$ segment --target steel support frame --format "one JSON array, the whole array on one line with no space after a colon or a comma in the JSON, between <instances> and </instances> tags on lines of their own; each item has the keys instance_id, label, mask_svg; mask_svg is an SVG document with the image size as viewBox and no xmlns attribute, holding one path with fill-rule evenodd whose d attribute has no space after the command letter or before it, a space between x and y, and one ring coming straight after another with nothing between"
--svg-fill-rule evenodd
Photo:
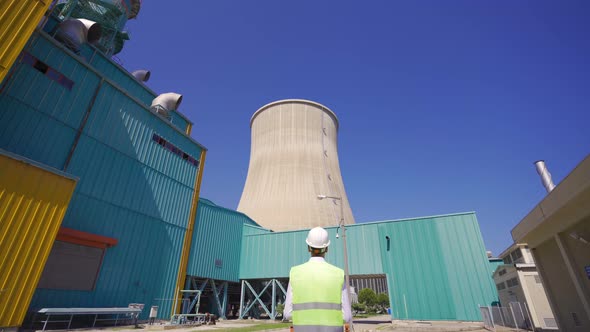
<instances>
[{"instance_id":1,"label":"steel support frame","mask_svg":"<svg viewBox=\"0 0 590 332\"><path fill-rule=\"evenodd\" d=\"M228 285L228 281L223 281L219 286L219 290L218 290L214 280L210 278L210 281L214 295L215 302L217 306L219 314L219 318L226 319L226 315L227 301L228 297L227 295Z\"/></svg>"},{"instance_id":2,"label":"steel support frame","mask_svg":"<svg viewBox=\"0 0 590 332\"><path fill-rule=\"evenodd\" d=\"M219 313L219 318L226 319L226 313L228 298L228 289L229 283L226 281L217 281L222 283L217 286L215 279L205 279L200 286L195 277L189 277L187 281L187 288L197 290L201 293L193 299L185 310L181 311L185 314L190 313L196 307L197 314L200 307L200 295L203 294L206 287L208 283L210 284L213 292L214 301Z\"/></svg>"},{"instance_id":3,"label":"steel support frame","mask_svg":"<svg viewBox=\"0 0 590 332\"><path fill-rule=\"evenodd\" d=\"M277 286L282 292L285 297L287 292L279 280L275 279L270 279L261 291L257 293L252 285L247 280L242 280L241 293L240 303L239 318L243 319L256 303L259 303L268 316L273 320L276 319L278 313L276 311L276 304ZM270 311L266 304L262 301L262 297L269 288L271 288L271 295L272 297L271 302L271 306ZM245 307L245 301L248 288L254 297L253 301Z\"/></svg>"}]
</instances>

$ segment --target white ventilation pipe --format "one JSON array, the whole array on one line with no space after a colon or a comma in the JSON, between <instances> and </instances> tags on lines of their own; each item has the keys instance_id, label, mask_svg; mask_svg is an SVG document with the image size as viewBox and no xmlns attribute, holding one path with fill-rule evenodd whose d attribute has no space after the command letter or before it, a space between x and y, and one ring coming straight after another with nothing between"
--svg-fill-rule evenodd
<instances>
[{"instance_id":1,"label":"white ventilation pipe","mask_svg":"<svg viewBox=\"0 0 590 332\"><path fill-rule=\"evenodd\" d=\"M534 163L536 167L537 173L540 175L542 183L548 193L552 191L555 187L555 186L552 180L551 175L547 169L547 168L544 161L543 160L539 160Z\"/></svg>"},{"instance_id":2,"label":"white ventilation pipe","mask_svg":"<svg viewBox=\"0 0 590 332\"><path fill-rule=\"evenodd\" d=\"M158 96L153 100L151 105L151 109L169 119L169 111L177 110L182 100L183 96L179 94L170 92L172 93L165 93Z\"/></svg>"},{"instance_id":3,"label":"white ventilation pipe","mask_svg":"<svg viewBox=\"0 0 590 332\"><path fill-rule=\"evenodd\" d=\"M91 44L95 43L102 37L102 28L100 24L86 19L69 19L60 23L56 36L56 38L64 43L69 48L78 51L81 45L87 42Z\"/></svg>"},{"instance_id":4,"label":"white ventilation pipe","mask_svg":"<svg viewBox=\"0 0 590 332\"><path fill-rule=\"evenodd\" d=\"M138 80L143 82L147 82L149 80L151 73L149 70L145 70L141 69L142 70L137 70L132 72L131 75L135 77Z\"/></svg>"}]
</instances>

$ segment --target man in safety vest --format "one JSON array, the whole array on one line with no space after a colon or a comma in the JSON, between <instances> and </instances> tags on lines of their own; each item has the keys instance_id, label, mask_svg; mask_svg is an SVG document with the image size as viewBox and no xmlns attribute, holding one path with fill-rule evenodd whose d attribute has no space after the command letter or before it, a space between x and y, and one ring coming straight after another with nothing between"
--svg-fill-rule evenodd
<instances>
[{"instance_id":1,"label":"man in safety vest","mask_svg":"<svg viewBox=\"0 0 590 332\"><path fill-rule=\"evenodd\" d=\"M319 226L309 231L306 241L311 257L308 262L291 268L289 282L283 315L284 319L292 318L295 331L309 332L313 331L328 332L336 332L343 331L344 322L350 323L352 317L350 304L344 281L344 274L343 270L326 262L324 258L330 243L327 231Z\"/></svg>"}]
</instances>

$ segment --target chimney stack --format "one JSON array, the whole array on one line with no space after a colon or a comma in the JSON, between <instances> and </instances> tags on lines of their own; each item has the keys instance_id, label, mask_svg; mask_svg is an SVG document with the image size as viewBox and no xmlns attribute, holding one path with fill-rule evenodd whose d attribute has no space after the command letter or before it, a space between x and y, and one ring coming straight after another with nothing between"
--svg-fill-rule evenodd
<instances>
[{"instance_id":1,"label":"chimney stack","mask_svg":"<svg viewBox=\"0 0 590 332\"><path fill-rule=\"evenodd\" d=\"M547 168L544 161L543 160L539 160L534 163L536 167L537 172L541 178L542 183L548 193L550 193L555 187L555 186L551 178L551 175L547 169Z\"/></svg>"}]
</instances>

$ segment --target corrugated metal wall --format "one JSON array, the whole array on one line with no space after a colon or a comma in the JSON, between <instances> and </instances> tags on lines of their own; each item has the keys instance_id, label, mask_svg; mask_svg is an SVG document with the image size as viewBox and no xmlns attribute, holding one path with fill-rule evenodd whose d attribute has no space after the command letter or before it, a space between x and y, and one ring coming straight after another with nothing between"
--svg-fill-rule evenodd
<instances>
[{"instance_id":1,"label":"corrugated metal wall","mask_svg":"<svg viewBox=\"0 0 590 332\"><path fill-rule=\"evenodd\" d=\"M310 258L305 241L308 230L282 232L275 233L249 227L249 231L245 232L242 247L242 256L240 268L240 279L249 279L283 278L288 277L291 266L306 262ZM347 242L349 258L349 262L355 262L349 266L350 274L383 274L383 269L380 257L379 246L374 244L378 239L378 229L374 227L367 227L347 226ZM326 228L329 234L331 243L326 258L332 264L343 267L344 266L342 234L336 239L337 227ZM378 259L367 259L367 257L375 257Z\"/></svg>"},{"instance_id":2,"label":"corrugated metal wall","mask_svg":"<svg viewBox=\"0 0 590 332\"><path fill-rule=\"evenodd\" d=\"M198 160L202 147L168 122L150 111L151 92L126 73L117 73L122 69L117 65L102 63L105 75L88 66L83 59L66 50L43 32L26 48L31 54L68 77L75 83L70 91L27 64L19 64L0 97L0 147L59 168L63 167L69 159L67 171L81 178L63 223L65 227L118 239L118 246L107 249L95 288L92 292L39 289L32 300L32 308L45 307L90 306L126 306L132 302L159 305L162 318L169 314L175 285L182 245L189 217L197 167L152 140L154 132ZM102 55L96 54L94 60L97 64ZM129 95L129 91L136 91L140 96ZM73 149L73 155L68 159L69 152Z\"/></svg>"},{"instance_id":3,"label":"corrugated metal wall","mask_svg":"<svg viewBox=\"0 0 590 332\"><path fill-rule=\"evenodd\" d=\"M351 275L368 274L386 274L393 308L393 317L403 319L448 320L481 320L477 304L490 304L497 299L497 293L489 272L489 265L478 224L474 213L351 225L347 227L347 242ZM287 277L291 266L305 262L309 257L305 242L307 231L255 234L255 232L244 234L240 272L240 279L261 279ZM336 228L328 228L331 244L326 259L332 264L343 267L342 236L336 240Z\"/></svg>"},{"instance_id":4,"label":"corrugated metal wall","mask_svg":"<svg viewBox=\"0 0 590 332\"><path fill-rule=\"evenodd\" d=\"M250 218L239 212L218 206L208 200L201 198L199 201L195 226L187 274L192 276L237 282L239 281L239 272L242 235L244 225L258 226Z\"/></svg>"},{"instance_id":5,"label":"corrugated metal wall","mask_svg":"<svg viewBox=\"0 0 590 332\"><path fill-rule=\"evenodd\" d=\"M0 2L0 83L3 80L16 58L27 42L32 33L51 3L51 0L8 0Z\"/></svg>"},{"instance_id":6,"label":"corrugated metal wall","mask_svg":"<svg viewBox=\"0 0 590 332\"><path fill-rule=\"evenodd\" d=\"M305 242L307 231L294 231L271 233L273 232L253 234L255 232L249 231L250 234L244 236L242 243L242 257L240 263L240 279L266 279L282 277L283 278L288 277L290 269L293 265L301 264L308 260L309 256ZM334 262L333 251L330 251L327 257L330 262ZM328 229L332 241L334 241L335 233L332 229Z\"/></svg>"},{"instance_id":7,"label":"corrugated metal wall","mask_svg":"<svg viewBox=\"0 0 590 332\"><path fill-rule=\"evenodd\" d=\"M493 277L494 272L496 271L497 267L504 264L503 260L499 259L491 259L489 260L490 270L490 275Z\"/></svg>"},{"instance_id":8,"label":"corrugated metal wall","mask_svg":"<svg viewBox=\"0 0 590 332\"><path fill-rule=\"evenodd\" d=\"M249 225L245 224L243 230L243 235L246 236L258 234L262 234L271 233L271 231L258 226Z\"/></svg>"},{"instance_id":9,"label":"corrugated metal wall","mask_svg":"<svg viewBox=\"0 0 590 332\"><path fill-rule=\"evenodd\" d=\"M192 124L188 119L181 114L175 111L171 111L170 114L170 119L171 123L184 132L186 132L187 131L187 127Z\"/></svg>"},{"instance_id":10,"label":"corrugated metal wall","mask_svg":"<svg viewBox=\"0 0 590 332\"><path fill-rule=\"evenodd\" d=\"M39 279L76 185L76 180L66 174L4 151L0 149L0 327L16 327L21 325Z\"/></svg>"},{"instance_id":11,"label":"corrugated metal wall","mask_svg":"<svg viewBox=\"0 0 590 332\"><path fill-rule=\"evenodd\" d=\"M474 213L463 214L416 219L403 222L388 222L375 224L379 229L382 258L388 281L390 297L393 307L393 317L402 319L481 320L478 305L490 304L497 299L497 293L489 272L489 264L478 224ZM390 236L390 251L386 250L386 236Z\"/></svg>"}]
</instances>

